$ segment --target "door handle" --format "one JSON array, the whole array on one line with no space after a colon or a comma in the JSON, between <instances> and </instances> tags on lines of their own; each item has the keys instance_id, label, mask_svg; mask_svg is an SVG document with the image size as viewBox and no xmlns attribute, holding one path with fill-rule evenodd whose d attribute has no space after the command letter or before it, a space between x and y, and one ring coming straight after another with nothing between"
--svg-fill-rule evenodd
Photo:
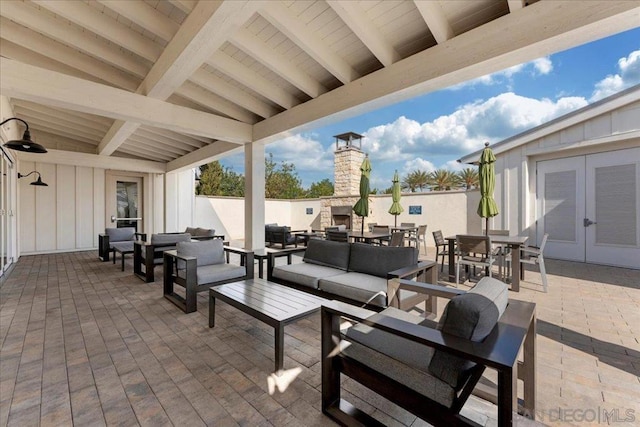
<instances>
[{"instance_id":1,"label":"door handle","mask_svg":"<svg viewBox=\"0 0 640 427\"><path fill-rule=\"evenodd\" d=\"M584 218L583 221L583 226L586 227L590 226L591 225L597 224L597 222L596 221L592 221L587 218Z\"/></svg>"},{"instance_id":2,"label":"door handle","mask_svg":"<svg viewBox=\"0 0 640 427\"><path fill-rule=\"evenodd\" d=\"M113 224L116 220L116 217L117 216L113 215L111 217L111 221Z\"/></svg>"}]
</instances>

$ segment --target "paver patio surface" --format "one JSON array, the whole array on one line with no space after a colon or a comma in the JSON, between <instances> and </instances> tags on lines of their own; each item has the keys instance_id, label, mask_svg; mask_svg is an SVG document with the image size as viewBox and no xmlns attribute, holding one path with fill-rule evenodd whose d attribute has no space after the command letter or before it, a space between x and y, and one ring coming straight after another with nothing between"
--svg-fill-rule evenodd
<instances>
[{"instance_id":1,"label":"paver patio surface","mask_svg":"<svg viewBox=\"0 0 640 427\"><path fill-rule=\"evenodd\" d=\"M22 257L0 286L0 425L201 425L335 425L320 411L320 315L314 315L290 325L285 332L285 377L273 379L273 329L221 302L217 306L216 328L208 329L206 292L198 297L198 312L186 315L162 297L161 273L155 283L144 283L132 274L131 260L127 261L124 273L110 263L99 262L95 251ZM511 297L536 302L538 317L537 420L549 425L606 425L606 416L613 425L640 425L640 271L547 259L549 293L543 293L539 272L528 271L519 293L511 293ZM349 380L344 385L348 398L389 425L425 425L422 421L376 396ZM494 407L473 398L465 409L484 425L495 425Z\"/></svg>"}]
</instances>

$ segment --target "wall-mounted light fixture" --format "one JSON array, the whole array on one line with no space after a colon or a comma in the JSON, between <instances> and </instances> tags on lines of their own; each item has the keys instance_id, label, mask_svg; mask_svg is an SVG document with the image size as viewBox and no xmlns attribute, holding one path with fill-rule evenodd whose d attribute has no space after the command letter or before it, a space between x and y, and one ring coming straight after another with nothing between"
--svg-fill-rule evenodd
<instances>
[{"instance_id":1,"label":"wall-mounted light fixture","mask_svg":"<svg viewBox=\"0 0 640 427\"><path fill-rule=\"evenodd\" d=\"M22 178L27 177L35 173L39 176L38 177L37 180L31 183L30 185L39 186L48 186L48 184L47 184L42 181L40 173L34 170L29 173L25 175L23 175L20 173L18 173L18 178Z\"/></svg>"},{"instance_id":2,"label":"wall-mounted light fixture","mask_svg":"<svg viewBox=\"0 0 640 427\"><path fill-rule=\"evenodd\" d=\"M31 140L29 129L27 122L21 119L14 117L5 120L0 123L0 127L11 120L21 121L26 127L26 129L21 140L11 140L4 144L3 146L14 150L32 153L45 153L47 152L46 148L39 144Z\"/></svg>"}]
</instances>

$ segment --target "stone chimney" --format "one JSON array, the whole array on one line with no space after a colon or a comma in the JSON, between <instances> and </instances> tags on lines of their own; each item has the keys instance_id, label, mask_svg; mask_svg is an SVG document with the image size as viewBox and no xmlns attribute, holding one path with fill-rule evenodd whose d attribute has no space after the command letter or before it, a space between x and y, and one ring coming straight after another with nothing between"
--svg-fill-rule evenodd
<instances>
[{"instance_id":1,"label":"stone chimney","mask_svg":"<svg viewBox=\"0 0 640 427\"><path fill-rule=\"evenodd\" d=\"M365 153L361 149L361 145L362 135L351 132L347 132L339 135L335 135L336 141L336 149L334 155L334 196L342 196L359 195L360 174L361 175L360 167L365 157Z\"/></svg>"}]
</instances>

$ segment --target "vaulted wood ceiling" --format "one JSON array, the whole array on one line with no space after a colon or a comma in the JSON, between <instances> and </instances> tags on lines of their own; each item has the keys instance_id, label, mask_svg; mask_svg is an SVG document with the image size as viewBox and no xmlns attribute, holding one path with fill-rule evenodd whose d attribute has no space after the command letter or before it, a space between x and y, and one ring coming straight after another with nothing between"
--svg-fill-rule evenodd
<instances>
[{"instance_id":1,"label":"vaulted wood ceiling","mask_svg":"<svg viewBox=\"0 0 640 427\"><path fill-rule=\"evenodd\" d=\"M454 84L640 25L640 9L638 1L615 1L427 0L315 0L301 1L91 0L0 0L0 93L10 98L14 115L28 121L35 140L48 148L164 162L169 172L214 159L254 141L267 143L292 130L298 130Z\"/></svg>"}]
</instances>

